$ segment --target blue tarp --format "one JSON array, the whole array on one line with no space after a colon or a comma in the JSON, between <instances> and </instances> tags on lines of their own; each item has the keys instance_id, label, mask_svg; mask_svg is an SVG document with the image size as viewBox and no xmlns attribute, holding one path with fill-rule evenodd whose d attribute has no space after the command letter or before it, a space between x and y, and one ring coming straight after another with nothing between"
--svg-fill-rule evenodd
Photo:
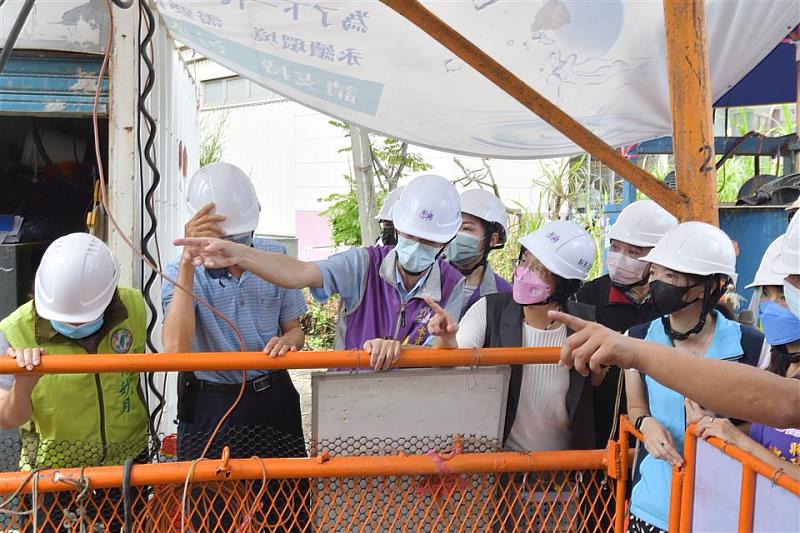
<instances>
[{"instance_id":1,"label":"blue tarp","mask_svg":"<svg viewBox=\"0 0 800 533\"><path fill-rule=\"evenodd\" d=\"M764 105L795 102L797 95L797 69L795 45L790 43L781 43L741 80L715 103L715 107L731 107Z\"/></svg>"}]
</instances>

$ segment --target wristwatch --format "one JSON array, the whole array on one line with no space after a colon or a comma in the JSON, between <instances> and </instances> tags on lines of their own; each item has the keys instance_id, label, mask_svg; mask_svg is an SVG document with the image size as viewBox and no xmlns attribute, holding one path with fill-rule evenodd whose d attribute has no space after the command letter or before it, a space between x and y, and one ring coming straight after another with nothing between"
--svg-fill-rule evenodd
<instances>
[{"instance_id":1,"label":"wristwatch","mask_svg":"<svg viewBox=\"0 0 800 533\"><path fill-rule=\"evenodd\" d=\"M642 415L637 418L635 422L634 427L637 431L641 431L641 426L644 420L647 418L651 417L651 415Z\"/></svg>"}]
</instances>

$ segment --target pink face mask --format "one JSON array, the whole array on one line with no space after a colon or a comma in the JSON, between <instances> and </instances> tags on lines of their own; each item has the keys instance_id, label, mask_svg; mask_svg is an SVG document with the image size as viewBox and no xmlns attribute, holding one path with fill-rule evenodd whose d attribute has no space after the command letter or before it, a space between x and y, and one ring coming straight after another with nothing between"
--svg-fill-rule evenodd
<instances>
[{"instance_id":1,"label":"pink face mask","mask_svg":"<svg viewBox=\"0 0 800 533\"><path fill-rule=\"evenodd\" d=\"M618 252L609 251L607 255L607 264L609 275L612 281L621 285L631 285L640 282L643 278L647 263L638 260Z\"/></svg>"},{"instance_id":2,"label":"pink face mask","mask_svg":"<svg viewBox=\"0 0 800 533\"><path fill-rule=\"evenodd\" d=\"M512 294L514 301L522 305L528 305L542 303L549 297L551 291L550 286L543 281L532 271L526 267L522 266L516 268L514 275L513 290Z\"/></svg>"}]
</instances>

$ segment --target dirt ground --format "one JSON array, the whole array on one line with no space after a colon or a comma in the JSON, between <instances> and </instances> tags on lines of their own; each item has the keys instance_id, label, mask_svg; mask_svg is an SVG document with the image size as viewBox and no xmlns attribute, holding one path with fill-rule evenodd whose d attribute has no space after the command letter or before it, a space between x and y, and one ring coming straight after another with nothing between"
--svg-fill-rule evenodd
<instances>
[{"instance_id":1,"label":"dirt ground","mask_svg":"<svg viewBox=\"0 0 800 533\"><path fill-rule=\"evenodd\" d=\"M306 443L310 442L311 426L311 373L317 370L289 370L293 382L300 396L301 406L303 421L303 429Z\"/></svg>"}]
</instances>

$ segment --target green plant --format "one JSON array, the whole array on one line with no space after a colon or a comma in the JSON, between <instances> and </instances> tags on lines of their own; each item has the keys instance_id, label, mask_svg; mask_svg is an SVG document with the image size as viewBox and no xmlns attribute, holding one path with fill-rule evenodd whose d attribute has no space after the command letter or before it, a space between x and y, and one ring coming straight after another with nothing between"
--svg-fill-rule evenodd
<instances>
[{"instance_id":1,"label":"green plant","mask_svg":"<svg viewBox=\"0 0 800 533\"><path fill-rule=\"evenodd\" d=\"M202 167L212 163L222 161L224 153L223 143L227 125L227 120L229 115L226 110L225 112L211 112L203 115L201 119L201 131L205 133L201 141L200 150L200 166Z\"/></svg>"},{"instance_id":2,"label":"green plant","mask_svg":"<svg viewBox=\"0 0 800 533\"><path fill-rule=\"evenodd\" d=\"M421 154L408 151L408 143L392 137L384 137L369 131L371 158L373 171L382 192L387 194L397 188L400 179L409 173L425 171L431 169L431 165L425 162ZM330 124L345 131L344 138L350 138L350 124L331 119ZM352 146L339 149L339 153L352 151Z\"/></svg>"},{"instance_id":3,"label":"green plant","mask_svg":"<svg viewBox=\"0 0 800 533\"><path fill-rule=\"evenodd\" d=\"M331 236L332 244L336 246L361 246L361 231L359 221L359 207L353 178L347 174L343 176L349 187L348 193L334 193L317 200L327 203L328 207L320 214L328 219L331 226Z\"/></svg>"},{"instance_id":4,"label":"green plant","mask_svg":"<svg viewBox=\"0 0 800 533\"><path fill-rule=\"evenodd\" d=\"M308 311L301 321L302 327L306 335L306 349L314 351L329 350L333 349L334 343L339 303L338 295L331 297L326 303L322 304L317 303L306 289L306 299L308 307Z\"/></svg>"},{"instance_id":5,"label":"green plant","mask_svg":"<svg viewBox=\"0 0 800 533\"><path fill-rule=\"evenodd\" d=\"M421 154L409 152L407 143L394 138L383 137L370 133L370 147L373 171L380 187L376 194L377 206L379 210L386 196L397 187L399 180L408 173L427 170L432 167L423 160ZM329 220L332 230L331 241L336 246L359 246L363 244L359 219L359 206L355 181L351 175L342 175L348 186L348 193L334 193L317 200L329 206L320 214ZM331 120L330 124L345 130L345 138L350 137L350 126L345 123ZM351 152L353 147L340 148L339 152Z\"/></svg>"},{"instance_id":6,"label":"green plant","mask_svg":"<svg viewBox=\"0 0 800 533\"><path fill-rule=\"evenodd\" d=\"M717 172L718 198L720 202L735 202L738 191L745 182L757 174L775 174L791 172L789 169L780 170L780 158L772 158L768 156L735 156L729 158ZM738 108L733 110L731 122L729 127L734 135L743 136L752 131L767 136L781 136L795 133L796 123L791 114L791 110L789 104L783 104L779 106L770 106L765 109L751 108Z\"/></svg>"},{"instance_id":7,"label":"green plant","mask_svg":"<svg viewBox=\"0 0 800 533\"><path fill-rule=\"evenodd\" d=\"M602 274L603 268L602 260L605 241L602 211L608 196L608 187L605 181L598 176L593 176L586 165L586 158L584 156L572 159L556 160L542 164L542 176L533 179L533 184L542 190L541 200L536 211L531 211L519 204L508 228L506 245L503 249L493 252L490 256L490 263L494 271L509 281L513 276L513 261L518 258L520 248L519 239L538 228L547 221L556 219L564 206L568 207L572 220L584 227L593 239L596 250L596 259L588 279L593 279Z\"/></svg>"},{"instance_id":8,"label":"green plant","mask_svg":"<svg viewBox=\"0 0 800 533\"><path fill-rule=\"evenodd\" d=\"M506 244L503 248L492 252L489 256L489 262L493 270L503 278L509 280L513 279L513 263L518 257L520 248L519 241L520 238L534 231L544 223L545 219L541 213L526 211L524 207L518 204L519 210L519 214L515 214L508 227Z\"/></svg>"},{"instance_id":9,"label":"green plant","mask_svg":"<svg viewBox=\"0 0 800 533\"><path fill-rule=\"evenodd\" d=\"M585 164L586 160L585 156L572 159L566 158L544 161L541 166L542 176L532 180L534 187L538 187L541 192L541 199L539 205L539 213L554 218L558 216L563 206L576 207L580 204L585 204L590 195L587 190L587 178L589 174Z\"/></svg>"}]
</instances>

